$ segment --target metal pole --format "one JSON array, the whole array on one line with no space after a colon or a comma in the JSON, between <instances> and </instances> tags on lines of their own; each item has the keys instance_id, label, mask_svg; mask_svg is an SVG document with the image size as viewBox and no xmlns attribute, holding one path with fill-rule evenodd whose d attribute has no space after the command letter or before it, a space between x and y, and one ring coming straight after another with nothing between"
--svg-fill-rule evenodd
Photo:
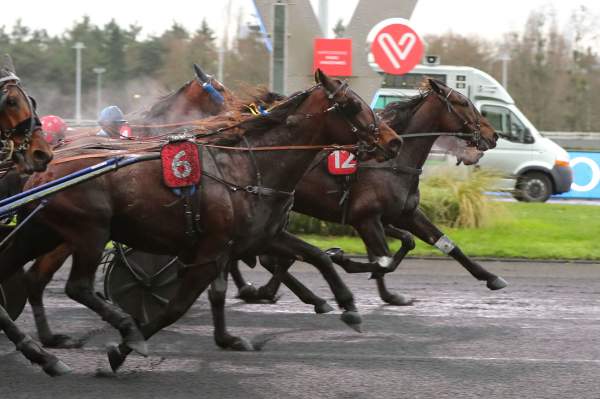
<instances>
[{"instance_id":1,"label":"metal pole","mask_svg":"<svg viewBox=\"0 0 600 399\"><path fill-rule=\"evenodd\" d=\"M323 37L327 38L328 36L329 38L329 32L328 25L329 27L328 19L329 19L328 15L328 11L329 7L328 4L328 0L319 0L319 20L323 33Z\"/></svg>"},{"instance_id":2,"label":"metal pole","mask_svg":"<svg viewBox=\"0 0 600 399\"><path fill-rule=\"evenodd\" d=\"M499 57L499 58L502 63L502 84L505 89L507 89L508 81L508 63L511 59L510 54L509 56L508 52L503 52Z\"/></svg>"},{"instance_id":3,"label":"metal pole","mask_svg":"<svg viewBox=\"0 0 600 399\"><path fill-rule=\"evenodd\" d=\"M101 109L102 105L102 74L107 71L106 70L105 68L101 67L97 67L92 70L97 74L97 96L96 100L97 104L97 113L99 113Z\"/></svg>"},{"instance_id":4,"label":"metal pole","mask_svg":"<svg viewBox=\"0 0 600 399\"><path fill-rule=\"evenodd\" d=\"M76 91L75 116L76 122L78 125L81 121L81 50L85 48L85 45L81 42L76 42L73 47L76 51Z\"/></svg>"},{"instance_id":5,"label":"metal pole","mask_svg":"<svg viewBox=\"0 0 600 399\"><path fill-rule=\"evenodd\" d=\"M223 42L222 44L218 50L218 64L217 79L221 82L225 81L224 80L223 76L224 64L224 51L225 53L224 46L223 48L224 44Z\"/></svg>"}]
</instances>

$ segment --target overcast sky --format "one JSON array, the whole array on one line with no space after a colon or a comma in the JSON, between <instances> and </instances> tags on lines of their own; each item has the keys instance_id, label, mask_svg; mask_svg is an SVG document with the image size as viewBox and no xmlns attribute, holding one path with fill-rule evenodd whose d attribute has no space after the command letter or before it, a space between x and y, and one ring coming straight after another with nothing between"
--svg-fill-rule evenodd
<instances>
[{"instance_id":1,"label":"overcast sky","mask_svg":"<svg viewBox=\"0 0 600 399\"><path fill-rule=\"evenodd\" d=\"M21 0L10 3L10 8L0 13L0 26L11 26L18 17L28 26L47 29L51 34L61 33L84 15L88 15L94 23L103 24L114 18L122 25L135 23L143 27L143 35L159 34L176 21L193 30L198 27L202 19L206 18L212 27L220 34L226 23L225 0L170 0L165 2L109 0L91 1L87 0ZM469 0L419 0L412 19L413 26L421 35L432 33L441 33L451 30L456 33L465 34L475 33L490 38L500 37L506 31L520 29L531 11L543 7L554 7L562 25L567 23L571 10L579 5L585 5L596 15L600 15L600 0L503 0L499 1ZM339 18L349 19L358 0L330 0L330 26ZM251 0L231 0L231 9L230 26L236 21L235 15L242 15L243 22L252 19L253 8ZM315 6L319 0L310 0ZM378 0L369 0L375 5Z\"/></svg>"}]
</instances>

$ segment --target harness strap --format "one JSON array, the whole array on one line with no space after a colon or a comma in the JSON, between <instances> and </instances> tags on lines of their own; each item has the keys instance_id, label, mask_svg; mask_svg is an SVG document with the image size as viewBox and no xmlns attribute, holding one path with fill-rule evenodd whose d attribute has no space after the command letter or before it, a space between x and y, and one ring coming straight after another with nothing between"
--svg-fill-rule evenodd
<instances>
[{"instance_id":1,"label":"harness strap","mask_svg":"<svg viewBox=\"0 0 600 399\"><path fill-rule=\"evenodd\" d=\"M422 168L416 168L400 165L390 166L386 165L368 164L360 164L357 166L361 169L378 169L389 170L396 174L406 174L411 175L418 176L422 174Z\"/></svg>"},{"instance_id":2,"label":"harness strap","mask_svg":"<svg viewBox=\"0 0 600 399\"><path fill-rule=\"evenodd\" d=\"M230 191L234 192L243 191L248 193L257 195L276 196L276 195L289 197L294 195L294 191L289 192L271 188L252 185L243 186L232 183L225 180L203 170L202 174L226 186Z\"/></svg>"}]
</instances>

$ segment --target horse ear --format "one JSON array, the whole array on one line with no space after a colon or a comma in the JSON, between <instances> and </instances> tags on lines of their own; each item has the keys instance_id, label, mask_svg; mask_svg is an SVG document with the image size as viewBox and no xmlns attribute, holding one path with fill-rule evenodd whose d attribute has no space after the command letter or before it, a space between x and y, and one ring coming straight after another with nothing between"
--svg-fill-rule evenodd
<instances>
[{"instance_id":1,"label":"horse ear","mask_svg":"<svg viewBox=\"0 0 600 399\"><path fill-rule=\"evenodd\" d=\"M197 78L202 82L208 82L209 80L208 74L207 76L198 65L194 63L193 66L194 71Z\"/></svg>"},{"instance_id":2,"label":"horse ear","mask_svg":"<svg viewBox=\"0 0 600 399\"><path fill-rule=\"evenodd\" d=\"M321 83L320 78L320 73L322 73L320 69L318 68L317 68L314 73L314 79L317 84Z\"/></svg>"},{"instance_id":3,"label":"horse ear","mask_svg":"<svg viewBox=\"0 0 600 399\"><path fill-rule=\"evenodd\" d=\"M432 90L438 94L444 95L444 91L441 82L438 81L434 79L428 78L428 83Z\"/></svg>"},{"instance_id":4,"label":"horse ear","mask_svg":"<svg viewBox=\"0 0 600 399\"><path fill-rule=\"evenodd\" d=\"M318 67L315 73L315 82L318 83L322 84L326 89L330 91L334 91L335 89L335 85L332 79L320 69Z\"/></svg>"},{"instance_id":5,"label":"horse ear","mask_svg":"<svg viewBox=\"0 0 600 399\"><path fill-rule=\"evenodd\" d=\"M2 67L3 68L13 73L15 73L15 68L11 58L9 54L5 54L4 57L4 61Z\"/></svg>"}]
</instances>

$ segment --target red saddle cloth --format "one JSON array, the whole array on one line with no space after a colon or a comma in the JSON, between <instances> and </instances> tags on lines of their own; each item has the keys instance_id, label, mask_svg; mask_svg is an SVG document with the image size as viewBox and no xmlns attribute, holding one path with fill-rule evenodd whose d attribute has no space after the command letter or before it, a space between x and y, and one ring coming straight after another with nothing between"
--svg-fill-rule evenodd
<instances>
[{"instance_id":1,"label":"red saddle cloth","mask_svg":"<svg viewBox=\"0 0 600 399\"><path fill-rule=\"evenodd\" d=\"M165 185L171 188L180 188L199 185L201 177L201 168L200 155L198 147L193 141L186 140L170 142L162 147L161 152L161 157L163 177Z\"/></svg>"},{"instance_id":2,"label":"red saddle cloth","mask_svg":"<svg viewBox=\"0 0 600 399\"><path fill-rule=\"evenodd\" d=\"M357 169L357 163L356 156L352 153L348 151L342 150L336 150L331 152L328 156L328 170L330 174L335 175L350 175L355 173Z\"/></svg>"}]
</instances>

